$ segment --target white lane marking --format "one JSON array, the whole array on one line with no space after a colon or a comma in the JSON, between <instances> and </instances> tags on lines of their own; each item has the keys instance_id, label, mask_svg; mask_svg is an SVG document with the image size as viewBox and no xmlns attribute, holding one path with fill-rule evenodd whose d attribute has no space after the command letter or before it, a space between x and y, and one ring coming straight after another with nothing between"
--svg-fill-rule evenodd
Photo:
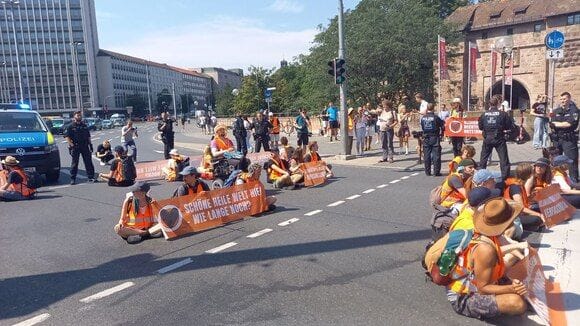
<instances>
[{"instance_id":1,"label":"white lane marking","mask_svg":"<svg viewBox=\"0 0 580 326\"><path fill-rule=\"evenodd\" d=\"M135 283L131 282L126 282L124 283L106 290L100 292L88 297L81 299L80 302L87 303L98 300L113 294L121 291L135 285Z\"/></svg>"},{"instance_id":2,"label":"white lane marking","mask_svg":"<svg viewBox=\"0 0 580 326\"><path fill-rule=\"evenodd\" d=\"M55 186L49 187L46 189L50 190L53 190L65 188L70 187L70 185L59 185L61 186Z\"/></svg>"},{"instance_id":3,"label":"white lane marking","mask_svg":"<svg viewBox=\"0 0 580 326\"><path fill-rule=\"evenodd\" d=\"M45 313L29 319L28 319L13 325L14 326L29 326L34 325L40 323L44 321L50 317L50 315L51 314Z\"/></svg>"},{"instance_id":4,"label":"white lane marking","mask_svg":"<svg viewBox=\"0 0 580 326\"><path fill-rule=\"evenodd\" d=\"M115 133L115 131L110 131L109 134L111 134Z\"/></svg>"},{"instance_id":5,"label":"white lane marking","mask_svg":"<svg viewBox=\"0 0 580 326\"><path fill-rule=\"evenodd\" d=\"M420 174L419 172L414 172L416 173L411 174L411 176L416 176Z\"/></svg>"},{"instance_id":6,"label":"white lane marking","mask_svg":"<svg viewBox=\"0 0 580 326\"><path fill-rule=\"evenodd\" d=\"M388 184L382 184L378 186L376 187L380 189L383 188L384 188L388 186Z\"/></svg>"},{"instance_id":7,"label":"white lane marking","mask_svg":"<svg viewBox=\"0 0 580 326\"><path fill-rule=\"evenodd\" d=\"M361 197L361 195L355 194L357 195L353 195L351 196L346 198L347 200L351 200Z\"/></svg>"},{"instance_id":8,"label":"white lane marking","mask_svg":"<svg viewBox=\"0 0 580 326\"><path fill-rule=\"evenodd\" d=\"M334 207L342 204L346 202L342 200L338 201L337 201L326 206L330 207Z\"/></svg>"},{"instance_id":9,"label":"white lane marking","mask_svg":"<svg viewBox=\"0 0 580 326\"><path fill-rule=\"evenodd\" d=\"M303 214L306 216L312 216L318 214L322 212L322 210L316 210Z\"/></svg>"},{"instance_id":10,"label":"white lane marking","mask_svg":"<svg viewBox=\"0 0 580 326\"><path fill-rule=\"evenodd\" d=\"M367 190L366 190L361 193L365 194L368 194L373 192L377 189L372 188Z\"/></svg>"},{"instance_id":11,"label":"white lane marking","mask_svg":"<svg viewBox=\"0 0 580 326\"><path fill-rule=\"evenodd\" d=\"M160 154L164 154L164 152L163 151L155 150L153 151Z\"/></svg>"},{"instance_id":12,"label":"white lane marking","mask_svg":"<svg viewBox=\"0 0 580 326\"><path fill-rule=\"evenodd\" d=\"M261 230L252 234L248 235L247 238L256 238L272 231L274 230L267 228L262 230Z\"/></svg>"},{"instance_id":13,"label":"white lane marking","mask_svg":"<svg viewBox=\"0 0 580 326\"><path fill-rule=\"evenodd\" d=\"M410 176L405 176L401 177L401 180L404 180L410 178Z\"/></svg>"},{"instance_id":14,"label":"white lane marking","mask_svg":"<svg viewBox=\"0 0 580 326\"><path fill-rule=\"evenodd\" d=\"M234 246L238 244L235 242L230 242L225 244L214 248L206 251L206 253L212 254L217 253L224 250Z\"/></svg>"},{"instance_id":15,"label":"white lane marking","mask_svg":"<svg viewBox=\"0 0 580 326\"><path fill-rule=\"evenodd\" d=\"M163 274L168 272L179 268L192 262L193 260L190 258L186 258L188 259L185 259L176 263L172 264L160 269L157 271L159 274Z\"/></svg>"},{"instance_id":16,"label":"white lane marking","mask_svg":"<svg viewBox=\"0 0 580 326\"><path fill-rule=\"evenodd\" d=\"M292 219L279 223L278 226L286 226L296 222L299 221L299 218L292 218Z\"/></svg>"},{"instance_id":17,"label":"white lane marking","mask_svg":"<svg viewBox=\"0 0 580 326\"><path fill-rule=\"evenodd\" d=\"M63 141L61 142L63 143L67 143L69 141L65 140Z\"/></svg>"},{"instance_id":18,"label":"white lane marking","mask_svg":"<svg viewBox=\"0 0 580 326\"><path fill-rule=\"evenodd\" d=\"M100 137L92 137L91 140L96 140L100 139Z\"/></svg>"},{"instance_id":19,"label":"white lane marking","mask_svg":"<svg viewBox=\"0 0 580 326\"><path fill-rule=\"evenodd\" d=\"M402 180L396 179L398 180L394 180L389 183L394 184L401 181Z\"/></svg>"}]
</instances>

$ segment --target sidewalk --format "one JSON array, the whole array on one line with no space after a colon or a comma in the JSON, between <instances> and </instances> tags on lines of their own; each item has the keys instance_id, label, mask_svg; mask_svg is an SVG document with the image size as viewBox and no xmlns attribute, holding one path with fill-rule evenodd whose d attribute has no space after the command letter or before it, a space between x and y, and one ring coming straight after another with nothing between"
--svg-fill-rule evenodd
<instances>
[{"instance_id":1,"label":"sidewalk","mask_svg":"<svg viewBox=\"0 0 580 326\"><path fill-rule=\"evenodd\" d=\"M578 211L570 221L555 226L551 229L544 232L531 234L527 239L534 247L539 248L539 253L546 277L552 281L560 283L565 306L568 325L575 325L574 320L580 320L580 279L575 274L580 268L580 215ZM340 159L336 156L344 153L342 142L329 142L327 137L315 136L310 139L318 141L321 155L327 161L334 165L355 166L382 169L393 169L403 171L423 171L423 164L419 164L416 150L417 142L414 138L410 140L410 150L408 155L404 155L404 151L398 148L398 142L395 140L395 152L403 152L394 156L395 163L377 163L382 157L382 151L379 147L380 144L375 144L376 136L373 140L371 151L365 153L364 157L355 157L349 160ZM533 162L542 155L541 150L533 150L531 142L519 145L514 143L508 143L508 151L513 170L519 162ZM176 145L193 150L203 150L211 136L204 135L199 128L190 128L176 141ZM523 318L508 318L501 323L509 325L538 325L537 321L539 320L535 314L529 313ZM453 158L451 145L446 142L442 142L442 175L447 174L447 163ZM481 146L481 141L467 142L474 146L477 152L474 160L479 161ZM499 171L498 156L494 151L493 156L493 164L487 167L490 169ZM288 136L290 144L294 146L296 142L296 134ZM354 147L352 152L356 153Z\"/></svg>"}]
</instances>

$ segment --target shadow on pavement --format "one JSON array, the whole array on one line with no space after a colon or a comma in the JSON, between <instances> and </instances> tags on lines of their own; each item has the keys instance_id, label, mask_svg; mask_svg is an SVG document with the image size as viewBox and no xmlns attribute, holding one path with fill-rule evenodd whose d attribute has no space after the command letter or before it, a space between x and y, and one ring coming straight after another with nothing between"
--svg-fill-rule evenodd
<instances>
[{"instance_id":1,"label":"shadow on pavement","mask_svg":"<svg viewBox=\"0 0 580 326\"><path fill-rule=\"evenodd\" d=\"M0 319L13 318L26 315L47 307L94 285L105 282L122 281L156 275L157 270L180 261L185 257L155 260L159 258L149 254L140 254L110 261L94 268L85 269L0 279ZM191 257L194 262L170 273L200 270L223 266L242 264L294 257L393 244L412 241L429 239L432 231L425 229L387 234L339 239L306 243L284 245L265 248L258 248L212 254L202 254Z\"/></svg>"}]
</instances>

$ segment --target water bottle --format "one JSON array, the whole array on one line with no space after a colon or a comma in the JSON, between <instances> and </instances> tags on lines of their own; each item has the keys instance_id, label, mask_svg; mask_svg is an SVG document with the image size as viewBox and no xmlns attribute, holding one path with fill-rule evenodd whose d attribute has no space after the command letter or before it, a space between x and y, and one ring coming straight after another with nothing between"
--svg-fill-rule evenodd
<instances>
[{"instance_id":1,"label":"water bottle","mask_svg":"<svg viewBox=\"0 0 580 326\"><path fill-rule=\"evenodd\" d=\"M442 276L447 276L451 270L454 266L457 258L457 254L452 250L448 249L446 249L442 254L438 262L439 272Z\"/></svg>"}]
</instances>

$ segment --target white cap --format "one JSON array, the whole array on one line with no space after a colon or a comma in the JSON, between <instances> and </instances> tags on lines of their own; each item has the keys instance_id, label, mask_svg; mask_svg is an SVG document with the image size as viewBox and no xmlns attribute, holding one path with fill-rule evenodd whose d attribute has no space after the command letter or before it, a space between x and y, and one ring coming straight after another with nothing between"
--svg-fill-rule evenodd
<instances>
[{"instance_id":1,"label":"white cap","mask_svg":"<svg viewBox=\"0 0 580 326\"><path fill-rule=\"evenodd\" d=\"M169 155L179 155L179 153L177 149L172 149L169 153Z\"/></svg>"},{"instance_id":2,"label":"white cap","mask_svg":"<svg viewBox=\"0 0 580 326\"><path fill-rule=\"evenodd\" d=\"M273 112L268 112L270 113L267 115L272 116L274 115Z\"/></svg>"}]
</instances>

